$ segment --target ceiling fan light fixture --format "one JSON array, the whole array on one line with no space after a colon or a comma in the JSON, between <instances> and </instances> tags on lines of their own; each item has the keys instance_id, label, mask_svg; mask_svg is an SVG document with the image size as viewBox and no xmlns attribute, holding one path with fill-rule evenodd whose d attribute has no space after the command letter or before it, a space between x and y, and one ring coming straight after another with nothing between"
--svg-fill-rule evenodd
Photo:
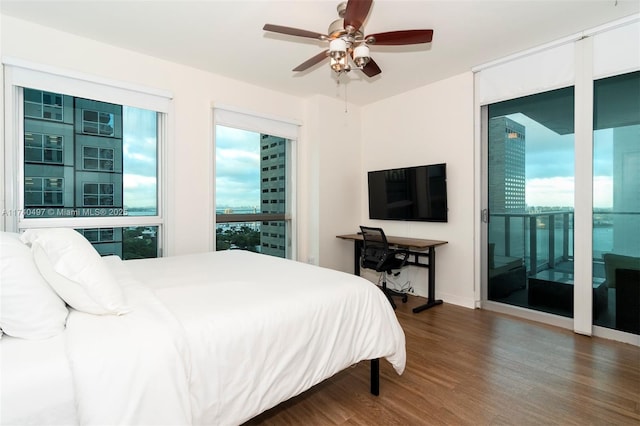
<instances>
[{"instance_id":1,"label":"ceiling fan light fixture","mask_svg":"<svg viewBox=\"0 0 640 426\"><path fill-rule=\"evenodd\" d=\"M371 9L373 0L347 0L341 2L337 8L339 19L335 20L330 24L327 34L322 34L315 32L281 25L265 24L264 30L276 33L319 40L329 43L329 48L312 57L293 69L294 73L304 71L329 58L331 69L338 74L349 71L353 68L358 69L369 78L379 75L382 71L370 54L369 47L375 45L398 46L431 43L433 36L433 29L421 29L390 31L365 35L363 24L367 18Z\"/></svg>"},{"instance_id":2,"label":"ceiling fan light fixture","mask_svg":"<svg viewBox=\"0 0 640 426\"><path fill-rule=\"evenodd\" d=\"M362 68L369 62L370 58L370 54L369 47L364 44L357 46L353 51L353 59L355 64L358 68Z\"/></svg>"},{"instance_id":3,"label":"ceiling fan light fixture","mask_svg":"<svg viewBox=\"0 0 640 426\"><path fill-rule=\"evenodd\" d=\"M346 55L336 59L336 58L332 57L330 59L330 65L331 69L337 73L340 73L344 71L349 71L349 68L347 62L347 57Z\"/></svg>"},{"instance_id":4,"label":"ceiling fan light fixture","mask_svg":"<svg viewBox=\"0 0 640 426\"><path fill-rule=\"evenodd\" d=\"M346 56L347 46L346 42L338 37L330 42L329 50L331 58L338 60L339 59Z\"/></svg>"},{"instance_id":5,"label":"ceiling fan light fixture","mask_svg":"<svg viewBox=\"0 0 640 426\"><path fill-rule=\"evenodd\" d=\"M340 38L338 38L331 41L329 47L330 65L333 71L339 73L347 70L348 66L347 45L346 41Z\"/></svg>"}]
</instances>

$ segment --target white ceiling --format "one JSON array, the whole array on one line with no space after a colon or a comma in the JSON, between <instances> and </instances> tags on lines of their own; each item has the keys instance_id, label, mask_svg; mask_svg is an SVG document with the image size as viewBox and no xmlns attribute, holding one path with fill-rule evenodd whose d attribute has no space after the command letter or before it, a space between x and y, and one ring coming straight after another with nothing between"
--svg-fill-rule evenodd
<instances>
[{"instance_id":1,"label":"white ceiling","mask_svg":"<svg viewBox=\"0 0 640 426\"><path fill-rule=\"evenodd\" d=\"M263 32L264 23L288 26L323 33L337 16L335 0L175 1L158 0L154 1L121 0L64 1L0 0L0 9L2 13L157 57L187 65L260 86L305 97L316 94L345 96L342 88L338 91L335 78L326 61L302 73L291 72L293 68L327 47L320 41ZM383 72L370 80L357 70L339 79L348 87L348 101L359 104L366 104L467 71L475 66L640 12L640 0L509 0L495 1L487 0L409 1L375 0L364 26L365 34L407 29L434 29L433 43L425 45L392 47L384 46L372 47L371 54Z\"/></svg>"}]
</instances>

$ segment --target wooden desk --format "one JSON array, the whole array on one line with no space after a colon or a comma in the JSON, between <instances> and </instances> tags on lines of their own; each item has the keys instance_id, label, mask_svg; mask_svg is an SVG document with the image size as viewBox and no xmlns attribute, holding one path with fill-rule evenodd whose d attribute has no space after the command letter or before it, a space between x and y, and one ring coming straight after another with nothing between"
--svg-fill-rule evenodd
<instances>
[{"instance_id":1,"label":"wooden desk","mask_svg":"<svg viewBox=\"0 0 640 426\"><path fill-rule=\"evenodd\" d=\"M428 298L427 303L414 308L412 312L417 313L437 305L442 304L442 300L435 299L435 247L447 244L447 241L432 240L390 236L386 236L389 245L410 250L409 253L414 259L406 264L419 267L428 268ZM360 234L348 234L344 235L338 235L337 238L348 240L354 241L354 275L360 275L360 259L363 243L363 236ZM420 262L420 258L427 256L427 263Z\"/></svg>"}]
</instances>

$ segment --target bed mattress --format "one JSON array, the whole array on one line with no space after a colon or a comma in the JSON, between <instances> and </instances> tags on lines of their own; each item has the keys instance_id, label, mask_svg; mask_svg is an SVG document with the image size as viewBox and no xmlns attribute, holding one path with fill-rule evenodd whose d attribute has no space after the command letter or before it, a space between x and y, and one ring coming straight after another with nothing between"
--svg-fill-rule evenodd
<instances>
[{"instance_id":1,"label":"bed mattress","mask_svg":"<svg viewBox=\"0 0 640 426\"><path fill-rule=\"evenodd\" d=\"M15 425L20 424L39 425L54 424L63 425L78 424L76 414L72 377L65 350L65 333L46 340L26 340L4 335L0 343L0 389L0 424L5 425Z\"/></svg>"},{"instance_id":2,"label":"bed mattress","mask_svg":"<svg viewBox=\"0 0 640 426\"><path fill-rule=\"evenodd\" d=\"M242 251L222 251L195 255L125 262L128 269L138 279L154 289L157 296L172 312L184 327L190 344L192 360L191 382L194 423L232 424L241 423L289 398L298 394L347 367L362 360L387 357L398 373L402 373L405 363L404 335L388 302L376 286L360 277L303 263ZM206 359L215 359L215 364L208 363Z\"/></svg>"},{"instance_id":3,"label":"bed mattress","mask_svg":"<svg viewBox=\"0 0 640 426\"><path fill-rule=\"evenodd\" d=\"M232 425L239 424L300 393L355 363L368 359L386 358L400 375L404 371L406 356L404 334L389 303L376 286L361 277L298 262L242 251L224 251L154 259L123 261L116 257L103 258L122 288L131 311L124 315L94 315L70 309L65 332L49 340L31 341L4 336L0 342L1 384L0 419L3 424L132 424L217 424Z\"/></svg>"}]
</instances>

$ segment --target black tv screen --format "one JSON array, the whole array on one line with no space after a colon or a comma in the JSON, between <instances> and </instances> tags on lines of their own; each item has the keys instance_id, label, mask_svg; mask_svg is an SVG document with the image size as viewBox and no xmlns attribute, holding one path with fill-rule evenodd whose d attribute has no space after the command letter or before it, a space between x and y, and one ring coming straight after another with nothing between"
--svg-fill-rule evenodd
<instances>
[{"instance_id":1,"label":"black tv screen","mask_svg":"<svg viewBox=\"0 0 640 426\"><path fill-rule=\"evenodd\" d=\"M368 171L369 219L420 221L444 222L448 220L446 177L446 164L438 164L374 171Z\"/></svg>"}]
</instances>

